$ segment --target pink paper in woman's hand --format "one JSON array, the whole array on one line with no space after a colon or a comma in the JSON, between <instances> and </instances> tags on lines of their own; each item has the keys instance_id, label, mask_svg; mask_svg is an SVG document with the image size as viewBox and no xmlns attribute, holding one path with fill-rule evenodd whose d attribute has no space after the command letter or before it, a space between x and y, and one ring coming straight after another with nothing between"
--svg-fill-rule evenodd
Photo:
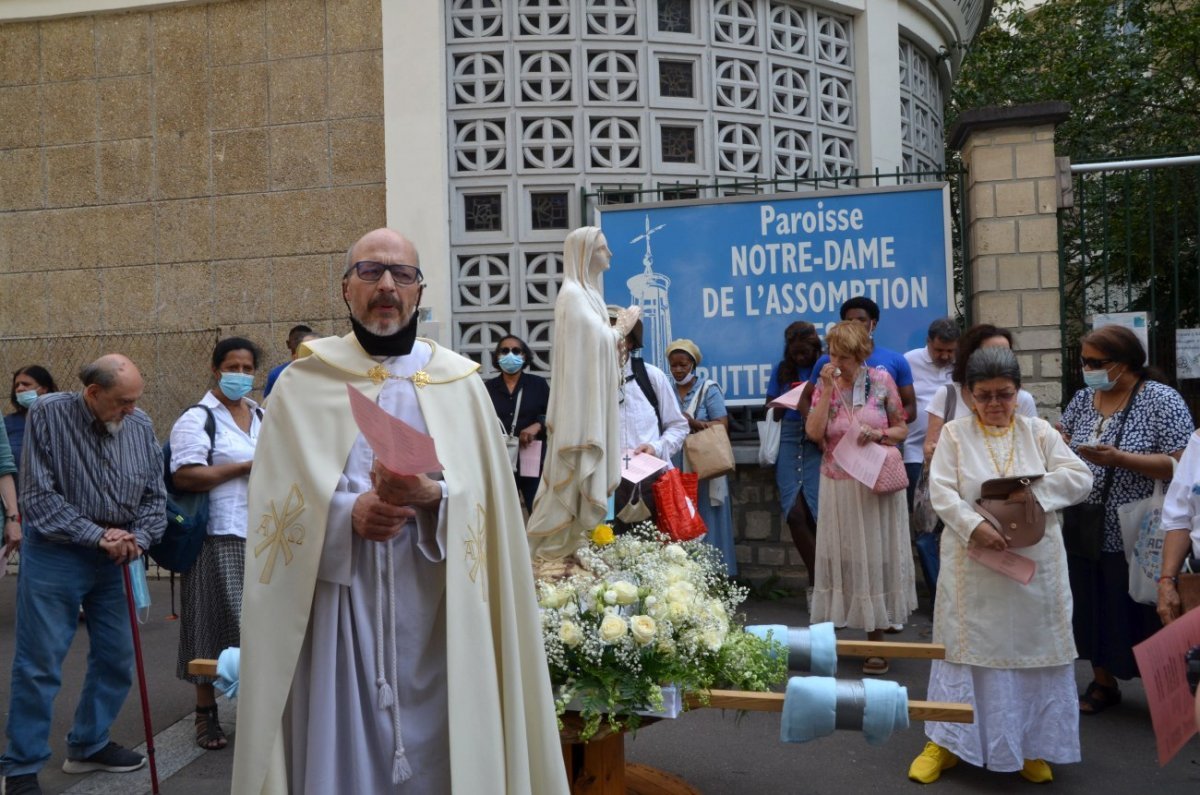
<instances>
[{"instance_id":1,"label":"pink paper in woman's hand","mask_svg":"<svg viewBox=\"0 0 1200 795\"><path fill-rule=\"evenodd\" d=\"M408 476L443 471L444 467L438 459L433 438L389 414L351 385L346 384L354 419L379 463L395 474Z\"/></svg>"}]
</instances>

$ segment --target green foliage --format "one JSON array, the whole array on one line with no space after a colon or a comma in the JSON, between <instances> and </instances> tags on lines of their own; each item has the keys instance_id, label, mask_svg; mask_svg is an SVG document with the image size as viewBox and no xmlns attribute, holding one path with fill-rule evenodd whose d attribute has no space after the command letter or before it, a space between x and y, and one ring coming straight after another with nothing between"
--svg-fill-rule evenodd
<instances>
[{"instance_id":1,"label":"green foliage","mask_svg":"<svg viewBox=\"0 0 1200 795\"><path fill-rule=\"evenodd\" d=\"M1072 114L1056 131L1056 152L1078 163L1200 152L1200 1L1184 0L1051 0L1026 11L1019 0L997 0L989 23L968 47L947 109L948 129L960 112L975 108L1055 100L1069 102ZM1200 248L1198 244L1200 168L1177 168L1080 174L1074 178L1075 209L1060 214L1064 340L1069 349L1088 328L1088 318L1096 312L1151 311L1151 361L1170 372L1174 363L1174 328L1200 325ZM1065 395L1073 392L1078 376L1066 361Z\"/></svg>"},{"instance_id":2,"label":"green foliage","mask_svg":"<svg viewBox=\"0 0 1200 795\"><path fill-rule=\"evenodd\" d=\"M951 97L947 129L961 111L973 108L1062 99L1071 105L1073 115L1057 131L1058 151L1079 162L1145 154L1163 154L1200 150L1200 4L1191 0L1052 0L1026 12L1019 0L997 0L989 23L969 45Z\"/></svg>"}]
</instances>

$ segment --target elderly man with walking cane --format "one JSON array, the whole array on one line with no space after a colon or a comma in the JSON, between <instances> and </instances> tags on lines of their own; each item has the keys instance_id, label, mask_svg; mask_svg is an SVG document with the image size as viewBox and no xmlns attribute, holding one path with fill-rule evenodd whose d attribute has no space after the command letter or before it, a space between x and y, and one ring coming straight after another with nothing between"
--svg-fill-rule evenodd
<instances>
[{"instance_id":1,"label":"elderly man with walking cane","mask_svg":"<svg viewBox=\"0 0 1200 795\"><path fill-rule=\"evenodd\" d=\"M132 685L134 654L126 607L123 567L141 556L166 528L162 457L149 417L135 407L144 389L144 380L131 359L110 353L81 369L82 392L45 395L30 412L23 451L19 503L24 513L10 710L7 727L8 745L0 763L7 795L40 794L37 775L50 756L49 735L53 701L61 685L62 663L76 632L79 607L83 607L90 645L87 674L69 735L65 773L129 772L145 766L146 758L110 740L109 731Z\"/></svg>"}]
</instances>

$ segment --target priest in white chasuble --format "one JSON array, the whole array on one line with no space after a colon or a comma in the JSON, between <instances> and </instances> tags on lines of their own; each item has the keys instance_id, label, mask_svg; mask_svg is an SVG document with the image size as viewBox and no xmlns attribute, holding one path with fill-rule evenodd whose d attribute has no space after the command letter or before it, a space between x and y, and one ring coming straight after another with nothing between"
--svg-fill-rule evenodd
<instances>
[{"instance_id":1,"label":"priest in white chasuble","mask_svg":"<svg viewBox=\"0 0 1200 795\"><path fill-rule=\"evenodd\" d=\"M567 793L566 782L521 510L498 423L474 363L415 334L423 278L414 244L390 229L365 234L349 251L342 287L354 328L350 335L307 343L308 355L284 370L273 391L251 476L234 793ZM379 467L351 415L346 384L357 388L387 412L433 437L444 472L402 477Z\"/></svg>"}]
</instances>

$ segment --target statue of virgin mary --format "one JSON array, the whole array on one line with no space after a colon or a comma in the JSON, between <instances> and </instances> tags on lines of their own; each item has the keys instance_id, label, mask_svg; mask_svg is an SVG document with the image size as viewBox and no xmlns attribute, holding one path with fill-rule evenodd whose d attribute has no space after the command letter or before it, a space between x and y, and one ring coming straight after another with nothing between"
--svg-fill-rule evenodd
<instances>
[{"instance_id":1,"label":"statue of virgin mary","mask_svg":"<svg viewBox=\"0 0 1200 795\"><path fill-rule=\"evenodd\" d=\"M547 413L547 453L541 481L527 527L533 559L555 560L569 556L586 543L593 528L605 520L609 497L620 482L619 441L617 402L621 373L617 347L637 318L636 307L622 313L615 326L610 323L602 290L603 273L608 269L612 254L599 227L582 227L568 234L564 249L564 276L555 304L553 345L551 355L551 391Z\"/></svg>"}]
</instances>

